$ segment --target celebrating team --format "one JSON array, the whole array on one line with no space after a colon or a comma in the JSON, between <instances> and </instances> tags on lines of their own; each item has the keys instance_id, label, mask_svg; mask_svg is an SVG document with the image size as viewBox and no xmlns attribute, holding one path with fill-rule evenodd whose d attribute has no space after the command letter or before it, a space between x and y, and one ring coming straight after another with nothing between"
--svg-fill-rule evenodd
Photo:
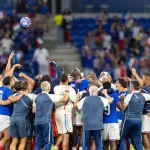
<instances>
[{"instance_id":1,"label":"celebrating team","mask_svg":"<svg viewBox=\"0 0 150 150\"><path fill-rule=\"evenodd\" d=\"M51 80L50 76L46 75L43 76L37 75L34 80L23 73L19 73L19 77L25 79L22 81L17 80L14 76L14 71L16 67L21 67L21 65L17 64L11 67L11 61L14 55L12 51L9 57L4 76L1 80L0 95L0 150L8 149L13 150L32 150L30 149L39 150L61 149L66 150L70 149L75 150L77 149L82 150L94 149L101 150L109 150L109 144L111 150L117 150L115 149L124 150L129 149L130 143L132 143L135 149L142 150L144 145L145 150L150 150L150 73L146 73L142 76L142 80L137 74L135 69L132 69L132 73L135 79L125 78L118 78L115 85L114 83L113 85L111 76L106 72L101 72L99 79L92 73L86 77L76 68L71 71L71 74L66 74L60 70L54 61L49 63L55 68L56 74L55 79Z\"/></svg>"}]
</instances>

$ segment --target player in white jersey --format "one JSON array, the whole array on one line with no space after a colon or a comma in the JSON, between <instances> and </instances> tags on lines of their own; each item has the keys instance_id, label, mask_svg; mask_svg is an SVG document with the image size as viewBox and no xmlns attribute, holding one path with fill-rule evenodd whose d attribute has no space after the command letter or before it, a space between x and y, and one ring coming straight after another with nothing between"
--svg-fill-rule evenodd
<instances>
[{"instance_id":1,"label":"player in white jersey","mask_svg":"<svg viewBox=\"0 0 150 150\"><path fill-rule=\"evenodd\" d=\"M82 150L82 111L77 109L78 108L74 108L73 111L73 133L74 133L72 137L73 137L72 140L72 150L76 150L78 146L79 148L79 150ZM90 83L88 80L82 80L79 85L78 88L79 93L84 93L80 95L82 95L81 99L85 97L89 96L88 87ZM79 141L78 138L78 137L80 137Z\"/></svg>"},{"instance_id":2,"label":"player in white jersey","mask_svg":"<svg viewBox=\"0 0 150 150\"><path fill-rule=\"evenodd\" d=\"M72 120L72 116L73 102L75 101L76 97L76 93L74 89L70 86L69 95L69 99L67 103L66 104L62 103L58 104L55 104L55 117L58 130L59 136L57 140L56 145L55 144L54 149L57 149L60 144L62 143L62 146L63 150L68 150L69 142L69 133L72 133L73 131ZM62 74L61 79L61 85L55 87L54 89L54 93L57 95L61 95L63 96L65 92L66 88L67 86L68 88L68 75L66 74Z\"/></svg>"}]
</instances>

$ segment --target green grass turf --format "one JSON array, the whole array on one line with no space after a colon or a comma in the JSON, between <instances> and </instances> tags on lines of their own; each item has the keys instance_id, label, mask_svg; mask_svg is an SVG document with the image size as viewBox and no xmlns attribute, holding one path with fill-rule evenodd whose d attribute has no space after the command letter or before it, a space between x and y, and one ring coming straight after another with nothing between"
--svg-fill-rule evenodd
<instances>
[{"instance_id":1,"label":"green grass turf","mask_svg":"<svg viewBox=\"0 0 150 150\"><path fill-rule=\"evenodd\" d=\"M130 149L130 150L134 150L133 146L131 144Z\"/></svg>"}]
</instances>

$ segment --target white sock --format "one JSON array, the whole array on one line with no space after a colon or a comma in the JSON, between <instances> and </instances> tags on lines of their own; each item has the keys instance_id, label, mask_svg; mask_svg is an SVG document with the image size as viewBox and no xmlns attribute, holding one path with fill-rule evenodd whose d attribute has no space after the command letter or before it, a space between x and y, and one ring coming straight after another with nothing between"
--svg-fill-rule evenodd
<instances>
[{"instance_id":1,"label":"white sock","mask_svg":"<svg viewBox=\"0 0 150 150\"><path fill-rule=\"evenodd\" d=\"M72 147L72 150L76 150L76 148L74 147Z\"/></svg>"},{"instance_id":2,"label":"white sock","mask_svg":"<svg viewBox=\"0 0 150 150\"><path fill-rule=\"evenodd\" d=\"M79 150L82 150L82 147L79 147Z\"/></svg>"}]
</instances>

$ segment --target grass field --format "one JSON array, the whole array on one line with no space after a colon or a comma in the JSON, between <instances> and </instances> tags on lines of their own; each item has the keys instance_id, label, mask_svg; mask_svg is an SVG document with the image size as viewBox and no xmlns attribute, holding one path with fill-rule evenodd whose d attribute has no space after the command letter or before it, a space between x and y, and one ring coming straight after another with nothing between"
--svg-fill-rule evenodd
<instances>
[{"instance_id":1,"label":"grass field","mask_svg":"<svg viewBox=\"0 0 150 150\"><path fill-rule=\"evenodd\" d=\"M134 150L133 146L131 144L130 149L130 150Z\"/></svg>"}]
</instances>

